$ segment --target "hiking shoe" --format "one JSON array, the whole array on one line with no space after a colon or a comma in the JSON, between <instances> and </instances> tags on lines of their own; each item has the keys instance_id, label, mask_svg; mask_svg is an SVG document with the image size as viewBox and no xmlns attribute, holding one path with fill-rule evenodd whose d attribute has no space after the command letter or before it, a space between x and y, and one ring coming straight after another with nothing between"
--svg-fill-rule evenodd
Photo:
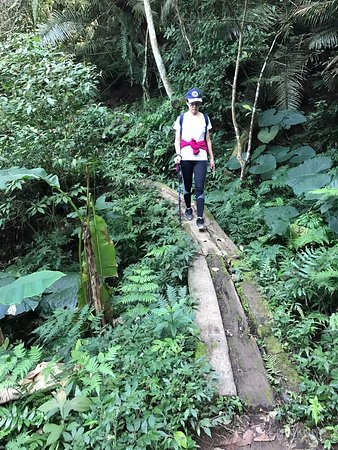
<instances>
[{"instance_id":1,"label":"hiking shoe","mask_svg":"<svg viewBox=\"0 0 338 450\"><path fill-rule=\"evenodd\" d=\"M185 216L188 221L191 221L193 218L193 212L192 208L187 208L185 212Z\"/></svg>"},{"instance_id":2,"label":"hiking shoe","mask_svg":"<svg viewBox=\"0 0 338 450\"><path fill-rule=\"evenodd\" d=\"M196 222L197 227L199 231L203 231L207 228L205 228L204 219L202 218L198 218Z\"/></svg>"}]
</instances>

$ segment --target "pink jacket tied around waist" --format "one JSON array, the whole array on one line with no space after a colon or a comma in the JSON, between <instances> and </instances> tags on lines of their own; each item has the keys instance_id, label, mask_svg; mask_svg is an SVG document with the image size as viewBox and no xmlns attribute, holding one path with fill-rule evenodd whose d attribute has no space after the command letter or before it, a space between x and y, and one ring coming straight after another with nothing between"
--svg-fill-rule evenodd
<instances>
[{"instance_id":1,"label":"pink jacket tied around waist","mask_svg":"<svg viewBox=\"0 0 338 450\"><path fill-rule=\"evenodd\" d=\"M199 153L200 149L207 151L207 145L205 141L204 140L200 141L196 141L195 139L191 139L189 142L182 139L180 144L180 148L186 147L187 146L191 146L191 147L193 150L193 154L196 155Z\"/></svg>"}]
</instances>

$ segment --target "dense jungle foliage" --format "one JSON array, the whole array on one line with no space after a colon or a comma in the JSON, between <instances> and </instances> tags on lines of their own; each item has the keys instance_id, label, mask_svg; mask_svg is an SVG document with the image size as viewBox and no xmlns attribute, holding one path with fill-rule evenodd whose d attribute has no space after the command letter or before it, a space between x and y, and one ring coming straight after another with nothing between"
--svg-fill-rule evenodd
<instances>
[{"instance_id":1,"label":"dense jungle foliage","mask_svg":"<svg viewBox=\"0 0 338 450\"><path fill-rule=\"evenodd\" d=\"M338 172L337 165L338 119L337 88L338 0L316 1L151 1L159 48L174 96L169 100L153 55L143 1L48 0L13 2L6 0L0 14L0 336L0 391L15 396L20 385L21 399L0 405L0 447L7 449L194 449L200 432L211 433L213 427L231 423L233 416L247 407L236 398L217 400L215 377L208 365L194 320L194 302L187 293L187 269L197 248L179 227L176 208L160 198L150 181L159 179L175 187L172 124L184 107L183 94L195 84L205 92L205 106L213 125L212 140L217 170L207 176L207 206L225 231L241 249L244 257L233 268L234 278L255 277L274 314L274 332L293 361L302 381L298 391L279 403L276 414L288 436L299 421L311 432L319 448L333 449L338 442ZM236 112L244 158L249 144L251 116L257 105L257 113L252 123L253 149L245 176L241 179L231 107ZM32 392L19 382L41 362L48 389ZM240 36L244 44L240 53L235 104L230 104ZM93 259L101 282L97 296L90 294ZM270 367L271 381L278 397L280 375L277 367ZM88 300L99 297L102 301L100 311ZM255 107L257 84L261 88Z\"/></svg>"}]
</instances>

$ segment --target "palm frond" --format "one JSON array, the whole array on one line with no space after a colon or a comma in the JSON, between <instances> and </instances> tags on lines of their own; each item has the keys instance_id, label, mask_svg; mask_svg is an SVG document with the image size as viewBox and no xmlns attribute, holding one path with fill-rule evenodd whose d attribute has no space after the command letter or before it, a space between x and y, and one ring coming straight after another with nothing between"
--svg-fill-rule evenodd
<instances>
[{"instance_id":1,"label":"palm frond","mask_svg":"<svg viewBox=\"0 0 338 450\"><path fill-rule=\"evenodd\" d=\"M258 27L263 30L274 31L276 30L276 26L282 19L282 17L275 5L261 4L250 8L248 19L254 23L255 23L255 28Z\"/></svg>"},{"instance_id":2,"label":"palm frond","mask_svg":"<svg viewBox=\"0 0 338 450\"><path fill-rule=\"evenodd\" d=\"M69 9L63 12L56 12L52 13L51 17L46 23L39 26L39 32L42 37L42 42L47 45L51 45L54 46L76 37L84 30L85 26L84 19L83 15L79 12L72 9Z\"/></svg>"},{"instance_id":3,"label":"palm frond","mask_svg":"<svg viewBox=\"0 0 338 450\"><path fill-rule=\"evenodd\" d=\"M275 84L275 89L276 105L278 109L283 109L294 110L298 109L301 103L302 95L302 86L305 76L306 71L305 66L306 62L302 56L298 55L290 55L285 56L284 61L280 61L275 64L278 69L280 74L279 80Z\"/></svg>"},{"instance_id":4,"label":"palm frond","mask_svg":"<svg viewBox=\"0 0 338 450\"><path fill-rule=\"evenodd\" d=\"M330 91L336 91L338 83L338 55L337 55L331 59L324 69L322 75L323 73L323 79L325 84Z\"/></svg>"},{"instance_id":5,"label":"palm frond","mask_svg":"<svg viewBox=\"0 0 338 450\"><path fill-rule=\"evenodd\" d=\"M338 0L320 0L322 1L307 2L309 1L304 2L301 6L297 8L294 14L296 16L301 17L304 21L306 23L312 27L315 27L321 24L333 21L338 13Z\"/></svg>"},{"instance_id":6,"label":"palm frond","mask_svg":"<svg viewBox=\"0 0 338 450\"><path fill-rule=\"evenodd\" d=\"M332 28L325 28L310 36L309 47L311 49L317 49L317 50L333 48L338 45L338 29Z\"/></svg>"}]
</instances>

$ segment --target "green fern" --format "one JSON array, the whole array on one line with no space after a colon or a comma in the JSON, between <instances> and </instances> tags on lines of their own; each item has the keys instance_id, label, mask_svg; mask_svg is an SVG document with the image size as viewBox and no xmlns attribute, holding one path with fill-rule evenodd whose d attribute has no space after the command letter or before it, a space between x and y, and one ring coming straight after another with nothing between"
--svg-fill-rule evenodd
<instances>
[{"instance_id":1,"label":"green fern","mask_svg":"<svg viewBox=\"0 0 338 450\"><path fill-rule=\"evenodd\" d=\"M321 244L321 245L329 243L329 239L327 233L327 227L322 227L315 229L304 227L297 226L296 224L290 224L290 232L291 240L290 245L296 249L306 246L310 244Z\"/></svg>"},{"instance_id":2,"label":"green fern","mask_svg":"<svg viewBox=\"0 0 338 450\"><path fill-rule=\"evenodd\" d=\"M125 272L121 288L121 295L119 300L122 304L149 303L156 301L159 288L157 277L151 269L144 265L135 265L128 268Z\"/></svg>"},{"instance_id":3,"label":"green fern","mask_svg":"<svg viewBox=\"0 0 338 450\"><path fill-rule=\"evenodd\" d=\"M115 374L111 367L116 360L121 346L111 346L106 353L99 353L98 355L92 356L88 353L82 345L81 341L77 341L76 347L72 352L72 358L69 364L77 368L75 377L81 382L82 387L81 391L84 395L96 392L99 396L100 388L106 376L115 378Z\"/></svg>"},{"instance_id":4,"label":"green fern","mask_svg":"<svg viewBox=\"0 0 338 450\"><path fill-rule=\"evenodd\" d=\"M266 371L267 377L271 384L275 385L279 385L282 376L282 372L278 369L278 364L276 355L263 355L263 358Z\"/></svg>"},{"instance_id":5,"label":"green fern","mask_svg":"<svg viewBox=\"0 0 338 450\"><path fill-rule=\"evenodd\" d=\"M34 346L29 350L25 349L22 343L6 352L6 354L0 355L0 388L5 388L16 387L19 381L23 379L28 373L33 368L41 361L42 351L40 347Z\"/></svg>"},{"instance_id":6,"label":"green fern","mask_svg":"<svg viewBox=\"0 0 338 450\"><path fill-rule=\"evenodd\" d=\"M0 407L0 440L13 432L20 433L20 434L26 429L30 427L35 426L39 427L44 419L44 414L37 409L33 408L27 406L23 408L17 407L16 403L8 405L7 407ZM20 413L18 415L18 409Z\"/></svg>"},{"instance_id":7,"label":"green fern","mask_svg":"<svg viewBox=\"0 0 338 450\"><path fill-rule=\"evenodd\" d=\"M157 257L161 257L165 255L175 248L175 245L163 245L159 247L155 247L149 251L146 255L148 257L152 256Z\"/></svg>"},{"instance_id":8,"label":"green fern","mask_svg":"<svg viewBox=\"0 0 338 450\"><path fill-rule=\"evenodd\" d=\"M6 446L6 450L22 450L27 449L27 443L29 442L30 438L29 434L26 432L24 433L20 433L15 439L10 441Z\"/></svg>"},{"instance_id":9,"label":"green fern","mask_svg":"<svg viewBox=\"0 0 338 450\"><path fill-rule=\"evenodd\" d=\"M93 319L93 315L89 306L88 305L80 310L58 310L54 311L53 315L49 320L38 327L34 332L38 337L38 341L45 345L57 342L59 347L68 343L69 347L73 346L84 330L89 328L87 324L89 320L95 325L95 320Z\"/></svg>"},{"instance_id":10,"label":"green fern","mask_svg":"<svg viewBox=\"0 0 338 450\"><path fill-rule=\"evenodd\" d=\"M290 261L285 261L282 265L282 271L283 275L286 279L285 286L291 297L305 300L306 302L310 301L316 303L320 309L330 309L335 303L334 297L338 292L338 282L337 278L338 266L338 245L332 247L306 248L300 252ZM323 294L326 294L330 297L326 298Z\"/></svg>"}]
</instances>

